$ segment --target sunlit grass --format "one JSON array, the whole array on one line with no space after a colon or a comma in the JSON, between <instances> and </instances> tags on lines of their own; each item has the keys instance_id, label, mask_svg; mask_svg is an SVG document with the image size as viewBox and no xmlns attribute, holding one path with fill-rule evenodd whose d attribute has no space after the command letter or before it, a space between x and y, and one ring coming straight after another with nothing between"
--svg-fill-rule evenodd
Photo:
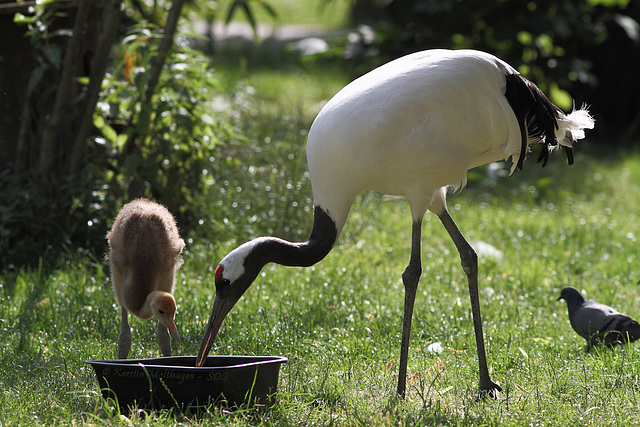
<instances>
[{"instance_id":1,"label":"sunlit grass","mask_svg":"<svg viewBox=\"0 0 640 427\"><path fill-rule=\"evenodd\" d=\"M359 197L339 245L324 261L312 268L300 269L269 265L226 320L213 351L217 353L286 355L291 360L282 370L279 401L266 418L213 411L198 418L165 412L131 417L136 424L227 422L233 424L255 423L257 417L267 424L352 424L385 425L400 423L542 424L632 424L638 422L640 393L640 352L636 345L584 355L584 342L570 329L564 304L555 300L562 286L571 285L586 290L589 296L635 316L640 301L636 255L640 224L630 219L629 210L638 204L639 155L632 153L603 162L582 154L575 168L568 168L558 159L544 171L529 162L524 172L500 180L494 187L472 182L471 188L450 197L451 213L470 240L491 244L504 254L498 259L480 256L481 297L492 377L506 390L496 402L472 403L477 383L477 362L466 285L454 247L436 219L429 216L424 225L423 252L424 271L417 303L410 354L407 402L394 400L403 293L400 275L408 260L410 225L406 201L367 194ZM103 260L76 253L55 272L29 271L3 276L0 297L2 360L0 372L2 420L5 424L114 422L120 419L99 396L93 373L84 361L91 358L115 358L119 316ZM176 354L195 355L213 297L213 270L218 260L238 243L234 230L221 230L213 243L192 238L177 280L178 324L183 341ZM135 318L132 357L159 356L152 323ZM248 189L230 195L227 204L257 197ZM532 189L547 176L553 176L554 183L543 195ZM442 354L429 353L429 345L438 342L445 348ZM289 231L293 237L306 235L303 220L299 232ZM263 215L257 207L252 214Z\"/></svg>"}]
</instances>

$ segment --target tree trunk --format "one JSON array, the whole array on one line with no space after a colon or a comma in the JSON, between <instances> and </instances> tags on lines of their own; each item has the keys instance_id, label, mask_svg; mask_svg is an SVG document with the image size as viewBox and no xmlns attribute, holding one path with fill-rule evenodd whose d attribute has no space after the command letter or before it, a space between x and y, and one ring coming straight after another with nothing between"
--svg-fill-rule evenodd
<instances>
[{"instance_id":1,"label":"tree trunk","mask_svg":"<svg viewBox=\"0 0 640 427\"><path fill-rule=\"evenodd\" d=\"M26 8L19 9L15 4L0 0L0 125L0 171L15 170L23 162L28 162L29 154L28 144L18 145L21 131L28 132L27 128L21 130L22 118L23 114L28 118L28 114L24 114L24 108L26 101L26 89L31 73L36 66L36 62L29 41L25 36L26 28L18 26L12 21L15 13Z\"/></svg>"},{"instance_id":2,"label":"tree trunk","mask_svg":"<svg viewBox=\"0 0 640 427\"><path fill-rule=\"evenodd\" d=\"M140 112L137 118L137 124L135 127L135 131L131 133L127 140L125 152L133 152L136 141L143 142L148 136L150 125L150 121L153 107L151 103L152 98L157 86L161 72L172 47L177 25L185 0L174 0L165 25L163 36L156 54L152 59L148 72L149 77L145 91L144 96L140 101Z\"/></svg>"},{"instance_id":3,"label":"tree trunk","mask_svg":"<svg viewBox=\"0 0 640 427\"><path fill-rule=\"evenodd\" d=\"M77 59L80 51L81 43L84 38L88 15L94 0L84 0L79 2L71 37L66 47L65 57L60 77L57 83L57 91L53 109L47 121L43 131L38 166L38 175L46 180L50 176L57 161L64 160L63 151L59 144L61 120L71 119L68 115L70 111L70 92L73 81L76 77Z\"/></svg>"},{"instance_id":4,"label":"tree trunk","mask_svg":"<svg viewBox=\"0 0 640 427\"><path fill-rule=\"evenodd\" d=\"M106 6L102 23L102 30L91 72L90 81L84 101L81 110L81 116L72 149L71 160L70 158L68 173L75 174L80 172L86 155L87 139L93 123L93 114L99 96L102 83L109 61L109 56L116 37L118 25L120 20L120 13L122 5L122 0L110 0Z\"/></svg>"},{"instance_id":5,"label":"tree trunk","mask_svg":"<svg viewBox=\"0 0 640 427\"><path fill-rule=\"evenodd\" d=\"M32 46L28 26L14 22L14 15L18 12L28 15L30 3L0 0L0 170L10 172L39 172L45 174L64 174L66 169L55 167L67 163L71 150L63 144L74 139L73 120L78 111L72 108L72 102L81 92L82 86L75 82L76 78L89 74L99 28L97 24L97 6L93 5L94 0L55 2L45 6L53 9L47 28L48 38L45 46ZM57 70L51 59L43 52L46 47L49 53L58 48L64 58L61 70ZM72 36L59 35L72 28Z\"/></svg>"}]
</instances>

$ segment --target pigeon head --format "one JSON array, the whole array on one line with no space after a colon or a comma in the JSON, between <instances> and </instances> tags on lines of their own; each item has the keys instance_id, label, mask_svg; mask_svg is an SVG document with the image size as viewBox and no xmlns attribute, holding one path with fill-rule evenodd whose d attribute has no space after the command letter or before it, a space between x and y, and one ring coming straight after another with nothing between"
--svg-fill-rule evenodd
<instances>
[{"instance_id":1,"label":"pigeon head","mask_svg":"<svg viewBox=\"0 0 640 427\"><path fill-rule=\"evenodd\" d=\"M572 287L566 287L562 289L559 298L558 296L557 301L564 299L570 307L579 305L585 301L582 295L576 288Z\"/></svg>"}]
</instances>

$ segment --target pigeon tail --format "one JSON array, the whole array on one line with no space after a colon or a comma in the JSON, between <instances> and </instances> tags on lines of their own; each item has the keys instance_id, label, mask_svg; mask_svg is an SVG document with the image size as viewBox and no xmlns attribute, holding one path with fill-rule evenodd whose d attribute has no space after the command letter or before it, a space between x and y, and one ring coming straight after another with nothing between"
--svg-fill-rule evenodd
<instances>
[{"instance_id":1,"label":"pigeon tail","mask_svg":"<svg viewBox=\"0 0 640 427\"><path fill-rule=\"evenodd\" d=\"M626 315L618 313L609 316L610 318L608 322L602 326L601 330L595 332L591 337L590 341L591 347L601 343L609 347L613 347L617 344L630 342L634 342L640 338L640 324L632 318Z\"/></svg>"}]
</instances>

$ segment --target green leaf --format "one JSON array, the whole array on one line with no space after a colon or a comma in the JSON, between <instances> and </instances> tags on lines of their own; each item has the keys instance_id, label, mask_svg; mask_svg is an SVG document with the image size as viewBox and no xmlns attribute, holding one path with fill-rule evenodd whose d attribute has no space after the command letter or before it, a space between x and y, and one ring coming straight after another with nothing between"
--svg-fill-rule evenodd
<instances>
[{"instance_id":1,"label":"green leaf","mask_svg":"<svg viewBox=\"0 0 640 427\"><path fill-rule=\"evenodd\" d=\"M136 123L136 127L139 133L142 135L146 134L149 128L150 123L151 119L151 109L143 107L139 114L138 119Z\"/></svg>"},{"instance_id":2,"label":"green leaf","mask_svg":"<svg viewBox=\"0 0 640 427\"><path fill-rule=\"evenodd\" d=\"M49 45L44 49L44 53L49 62L53 65L55 69L60 69L61 61L61 50L59 46L55 45Z\"/></svg>"},{"instance_id":3,"label":"green leaf","mask_svg":"<svg viewBox=\"0 0 640 427\"><path fill-rule=\"evenodd\" d=\"M44 73L48 68L48 66L42 65L32 71L28 84L27 88L27 92L30 96L32 94L35 88L41 80Z\"/></svg>"},{"instance_id":4,"label":"green leaf","mask_svg":"<svg viewBox=\"0 0 640 427\"><path fill-rule=\"evenodd\" d=\"M557 106L566 111L572 108L573 103L571 95L566 91L562 89L555 83L552 83L549 90L551 99Z\"/></svg>"},{"instance_id":5,"label":"green leaf","mask_svg":"<svg viewBox=\"0 0 640 427\"><path fill-rule=\"evenodd\" d=\"M267 1L261 0L254 0L274 19L278 17L278 15L276 11Z\"/></svg>"},{"instance_id":6,"label":"green leaf","mask_svg":"<svg viewBox=\"0 0 640 427\"><path fill-rule=\"evenodd\" d=\"M118 137L118 135L116 131L110 126L105 124L100 129L100 130L104 137L110 141L111 142L116 142Z\"/></svg>"},{"instance_id":7,"label":"green leaf","mask_svg":"<svg viewBox=\"0 0 640 427\"><path fill-rule=\"evenodd\" d=\"M257 37L257 25L252 12L251 8L248 4L247 2L243 2L242 7L248 20L250 25L253 30L255 36Z\"/></svg>"},{"instance_id":8,"label":"green leaf","mask_svg":"<svg viewBox=\"0 0 640 427\"><path fill-rule=\"evenodd\" d=\"M103 117L98 115L94 115L93 122L94 126L98 129L100 129L105 125L105 121Z\"/></svg>"},{"instance_id":9,"label":"green leaf","mask_svg":"<svg viewBox=\"0 0 640 427\"><path fill-rule=\"evenodd\" d=\"M236 9L242 2L243 4L243 0L235 0L231 5L227 14L226 20L225 21L225 25L228 25L232 19Z\"/></svg>"},{"instance_id":10,"label":"green leaf","mask_svg":"<svg viewBox=\"0 0 640 427\"><path fill-rule=\"evenodd\" d=\"M130 175L135 175L135 173L139 165L141 164L142 160L141 156L138 154L130 154L125 158L124 163L124 168L127 174Z\"/></svg>"},{"instance_id":11,"label":"green leaf","mask_svg":"<svg viewBox=\"0 0 640 427\"><path fill-rule=\"evenodd\" d=\"M35 17L29 16L27 16L21 13L16 13L14 16L14 23L19 24L27 24L35 22Z\"/></svg>"}]
</instances>

